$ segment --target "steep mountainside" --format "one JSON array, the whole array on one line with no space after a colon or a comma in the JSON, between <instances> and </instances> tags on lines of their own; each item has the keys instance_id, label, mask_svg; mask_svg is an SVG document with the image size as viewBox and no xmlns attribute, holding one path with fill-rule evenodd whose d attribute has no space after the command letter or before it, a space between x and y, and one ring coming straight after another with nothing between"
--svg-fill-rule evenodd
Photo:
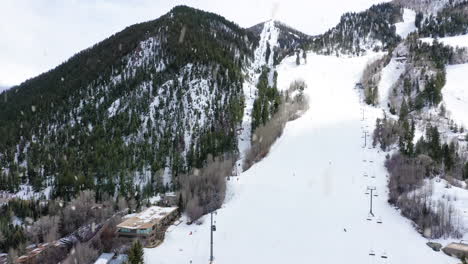
<instances>
[{"instance_id":1,"label":"steep mountainside","mask_svg":"<svg viewBox=\"0 0 468 264\"><path fill-rule=\"evenodd\" d=\"M273 61L274 65L278 65L285 57L294 53L298 48L304 49L305 45L312 39L312 37L290 27L285 24L278 21L274 21L273 24L278 31L277 41L278 45L274 48L270 47L267 48L267 58L271 51L274 53ZM271 21L258 24L248 29L256 35L261 36L262 32L267 24L272 22Z\"/></svg>"},{"instance_id":2,"label":"steep mountainside","mask_svg":"<svg viewBox=\"0 0 468 264\"><path fill-rule=\"evenodd\" d=\"M377 4L365 11L358 13L347 13L342 16L339 24L325 33L314 38L309 48L318 53L327 55L342 54L347 54L360 55L366 52L366 50L386 50L395 46L400 41L400 37L396 33L395 23L402 21L403 11L401 8L391 3Z\"/></svg>"},{"instance_id":3,"label":"steep mountainside","mask_svg":"<svg viewBox=\"0 0 468 264\"><path fill-rule=\"evenodd\" d=\"M226 153L237 155L236 131L243 116L243 70L253 59L253 51L258 44L258 37L217 15L182 6L178 6L157 20L134 25L94 46L79 53L58 67L1 94L0 111L0 189L16 192L27 184L32 186L35 192L48 188L54 196L68 197L80 190L90 188L98 192L130 194L136 183L146 193L152 193L157 189L171 188L171 178L193 167L202 167L209 153L216 156Z\"/></svg>"},{"instance_id":4,"label":"steep mountainside","mask_svg":"<svg viewBox=\"0 0 468 264\"><path fill-rule=\"evenodd\" d=\"M445 8L449 5L455 5L462 2L467 1L465 0L393 0L393 2L397 5L412 9L418 12L427 14L431 14L435 15L436 14L441 10Z\"/></svg>"},{"instance_id":5,"label":"steep mountainside","mask_svg":"<svg viewBox=\"0 0 468 264\"><path fill-rule=\"evenodd\" d=\"M439 37L452 36L464 34L468 34L468 1L457 3L449 4L443 9L435 15L430 15L425 17L421 14L419 15L420 21L418 22L419 32L421 36L434 37Z\"/></svg>"}]
</instances>

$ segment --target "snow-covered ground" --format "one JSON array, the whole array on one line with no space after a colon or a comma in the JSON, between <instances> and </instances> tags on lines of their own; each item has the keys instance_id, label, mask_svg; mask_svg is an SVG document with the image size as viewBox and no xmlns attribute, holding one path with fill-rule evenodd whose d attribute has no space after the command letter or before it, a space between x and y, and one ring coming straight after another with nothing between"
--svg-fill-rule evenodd
<instances>
[{"instance_id":1,"label":"snow-covered ground","mask_svg":"<svg viewBox=\"0 0 468 264\"><path fill-rule=\"evenodd\" d=\"M381 79L379 83L378 89L379 95L379 103L382 108L388 109L389 95L391 91L393 86L398 80L405 69L405 64L397 59L393 57L390 61L388 65L382 69L381 75Z\"/></svg>"},{"instance_id":2,"label":"snow-covered ground","mask_svg":"<svg viewBox=\"0 0 468 264\"><path fill-rule=\"evenodd\" d=\"M446 70L447 74L447 79L446 84L442 90L443 98L448 112L450 116L458 125L462 124L466 127L468 127L468 87L467 83L468 69L468 64L461 64L459 65L453 65L447 66ZM467 40L467 47L468 45L468 38Z\"/></svg>"},{"instance_id":3,"label":"snow-covered ground","mask_svg":"<svg viewBox=\"0 0 468 264\"><path fill-rule=\"evenodd\" d=\"M403 38L405 38L411 33L417 30L416 26L415 25L416 12L410 9L404 9L403 18L403 22L400 22L395 24L396 28L396 33Z\"/></svg>"},{"instance_id":4,"label":"snow-covered ground","mask_svg":"<svg viewBox=\"0 0 468 264\"><path fill-rule=\"evenodd\" d=\"M462 48L464 47L468 47L468 34L466 35L462 35L450 37L438 38L437 40L442 43L453 47L458 47ZM426 43L432 44L434 38L428 38L421 38L421 42L422 41Z\"/></svg>"},{"instance_id":5,"label":"snow-covered ground","mask_svg":"<svg viewBox=\"0 0 468 264\"><path fill-rule=\"evenodd\" d=\"M228 182L228 200L215 216L217 230L214 234L214 247L215 263L376 263L420 263L431 264L457 263L457 260L433 251L425 245L426 240L416 232L409 221L388 205L386 190L387 178L383 163L385 154L373 149L363 148L362 127L371 131L377 116L381 114L381 110L360 104L358 92L353 89L366 63L379 55L374 54L357 58L339 58L308 54L308 65L295 66L295 57L287 58L278 68L279 76L278 83L279 89L286 89L290 82L298 78L304 79L308 85L306 92L310 99L310 109L300 118L287 124L283 136L275 143L267 157L247 171ZM147 264L209 263L209 216L205 216L201 225L187 225L183 223L173 228L166 236L164 243L157 248L144 250ZM369 195L365 194L367 186L375 186L379 196L374 198L373 210L375 217L370 221L366 220L369 210ZM365 121L361 121L362 113L360 109L364 109ZM382 219L382 224L377 223L376 219ZM380 258L384 253L389 259ZM363 177L364 173L374 177ZM377 255L370 256L371 251Z\"/></svg>"},{"instance_id":6,"label":"snow-covered ground","mask_svg":"<svg viewBox=\"0 0 468 264\"><path fill-rule=\"evenodd\" d=\"M432 210L439 211L442 205L445 211L450 210L452 220L455 226L461 230L466 230L468 222L468 193L466 189L453 186L444 179L436 178L431 179L426 179L423 186L417 191L427 194L430 198ZM445 244L451 240L442 238L437 241ZM461 187L466 187L465 182L459 182ZM463 239L467 238L466 233ZM446 211L445 216L449 215Z\"/></svg>"}]
</instances>

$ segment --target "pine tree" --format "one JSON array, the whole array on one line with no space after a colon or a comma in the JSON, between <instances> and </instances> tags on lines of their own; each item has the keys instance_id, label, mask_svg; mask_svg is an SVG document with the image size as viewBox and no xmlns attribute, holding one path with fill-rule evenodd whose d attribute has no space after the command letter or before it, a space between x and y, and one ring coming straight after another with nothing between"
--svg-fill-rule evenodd
<instances>
[{"instance_id":1,"label":"pine tree","mask_svg":"<svg viewBox=\"0 0 468 264\"><path fill-rule=\"evenodd\" d=\"M298 50L296 53L296 65L300 65L300 53Z\"/></svg>"},{"instance_id":2,"label":"pine tree","mask_svg":"<svg viewBox=\"0 0 468 264\"><path fill-rule=\"evenodd\" d=\"M400 152L408 156L412 156L414 151L414 147L413 143L414 133L415 128L414 125L414 120L411 124L411 127L407 120L404 120L402 123L403 134L400 136L399 141Z\"/></svg>"},{"instance_id":3,"label":"pine tree","mask_svg":"<svg viewBox=\"0 0 468 264\"><path fill-rule=\"evenodd\" d=\"M405 99L403 99L400 109L400 113L399 117L400 121L403 121L407 116L409 112L408 107L408 106Z\"/></svg>"},{"instance_id":4,"label":"pine tree","mask_svg":"<svg viewBox=\"0 0 468 264\"><path fill-rule=\"evenodd\" d=\"M442 156L441 154L440 135L438 130L437 127L429 127L426 132L426 136L428 140L428 146L429 156L430 156L436 161L440 161Z\"/></svg>"},{"instance_id":5,"label":"pine tree","mask_svg":"<svg viewBox=\"0 0 468 264\"><path fill-rule=\"evenodd\" d=\"M415 22L415 26L419 29L421 27L421 23L424 17L423 13L419 12L418 12L416 16Z\"/></svg>"},{"instance_id":6,"label":"pine tree","mask_svg":"<svg viewBox=\"0 0 468 264\"><path fill-rule=\"evenodd\" d=\"M270 54L271 56L271 50L270 45L267 41L267 46L265 60L266 58L266 64L269 64Z\"/></svg>"},{"instance_id":7,"label":"pine tree","mask_svg":"<svg viewBox=\"0 0 468 264\"><path fill-rule=\"evenodd\" d=\"M463 170L463 179L466 180L468 179L468 162L466 162Z\"/></svg>"},{"instance_id":8,"label":"pine tree","mask_svg":"<svg viewBox=\"0 0 468 264\"><path fill-rule=\"evenodd\" d=\"M307 62L307 54L305 50L303 50L303 58L306 65Z\"/></svg>"},{"instance_id":9,"label":"pine tree","mask_svg":"<svg viewBox=\"0 0 468 264\"><path fill-rule=\"evenodd\" d=\"M445 168L446 171L450 171L453 166L453 157L449 147L447 144L444 144L442 149L443 153L443 157Z\"/></svg>"},{"instance_id":10,"label":"pine tree","mask_svg":"<svg viewBox=\"0 0 468 264\"><path fill-rule=\"evenodd\" d=\"M137 240L132 246L129 251L128 258L128 264L144 264L144 253L143 248L139 240Z\"/></svg>"}]
</instances>

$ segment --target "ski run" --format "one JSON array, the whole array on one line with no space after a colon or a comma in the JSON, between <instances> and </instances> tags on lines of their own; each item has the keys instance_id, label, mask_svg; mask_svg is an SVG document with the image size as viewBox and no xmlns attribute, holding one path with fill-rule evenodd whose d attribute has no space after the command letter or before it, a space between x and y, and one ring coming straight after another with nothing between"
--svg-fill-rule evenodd
<instances>
[{"instance_id":1,"label":"ski run","mask_svg":"<svg viewBox=\"0 0 468 264\"><path fill-rule=\"evenodd\" d=\"M296 65L295 56L287 58L277 67L279 89L286 90L292 81L302 79L309 85L305 92L309 98L310 108L302 117L287 124L283 134L273 146L268 156L248 170L230 178L226 200L222 208L216 211L214 218L217 230L214 234L214 263L232 264L241 263L407 263L443 264L457 263L456 259L434 251L424 244L428 241L417 232L410 221L400 215L399 211L387 203L387 172L383 165L386 153L370 147L370 134L374 128L376 118L382 116L382 109L366 106L355 87L366 64L380 57L382 53L370 53L366 56L350 58L316 55L309 52L307 64ZM169 228L163 244L156 248L145 250L146 263L159 264L208 263L210 253L210 215L202 217L198 224L187 225L185 217L180 225ZM261 44L256 53L256 62L248 74L251 78L245 86L246 104L244 123L239 142L240 150L245 151L249 146L251 109L254 99L256 70L260 65L259 58L264 60L264 48ZM396 62L391 62L379 86L390 87L400 71ZM274 23L266 23L261 42L275 37ZM372 212L375 216L370 215L370 195L367 188L372 188L373 201ZM404 34L412 29L405 28L400 31Z\"/></svg>"}]
</instances>

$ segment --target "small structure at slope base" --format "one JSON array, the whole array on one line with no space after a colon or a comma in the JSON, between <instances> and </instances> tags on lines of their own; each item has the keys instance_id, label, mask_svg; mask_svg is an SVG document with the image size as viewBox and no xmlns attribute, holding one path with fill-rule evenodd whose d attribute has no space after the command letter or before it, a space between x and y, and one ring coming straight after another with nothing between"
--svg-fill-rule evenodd
<instances>
[{"instance_id":1,"label":"small structure at slope base","mask_svg":"<svg viewBox=\"0 0 468 264\"><path fill-rule=\"evenodd\" d=\"M163 207L153 206L137 214L129 217L117 226L117 232L120 237L133 239L136 238L141 239L146 247L157 247L164 239L165 233L168 227L175 221L179 214L177 207Z\"/></svg>"},{"instance_id":2,"label":"small structure at slope base","mask_svg":"<svg viewBox=\"0 0 468 264\"><path fill-rule=\"evenodd\" d=\"M442 251L446 254L450 256L458 257L459 258L463 257L468 256L468 244L460 243L450 243L450 244L443 248Z\"/></svg>"}]
</instances>

